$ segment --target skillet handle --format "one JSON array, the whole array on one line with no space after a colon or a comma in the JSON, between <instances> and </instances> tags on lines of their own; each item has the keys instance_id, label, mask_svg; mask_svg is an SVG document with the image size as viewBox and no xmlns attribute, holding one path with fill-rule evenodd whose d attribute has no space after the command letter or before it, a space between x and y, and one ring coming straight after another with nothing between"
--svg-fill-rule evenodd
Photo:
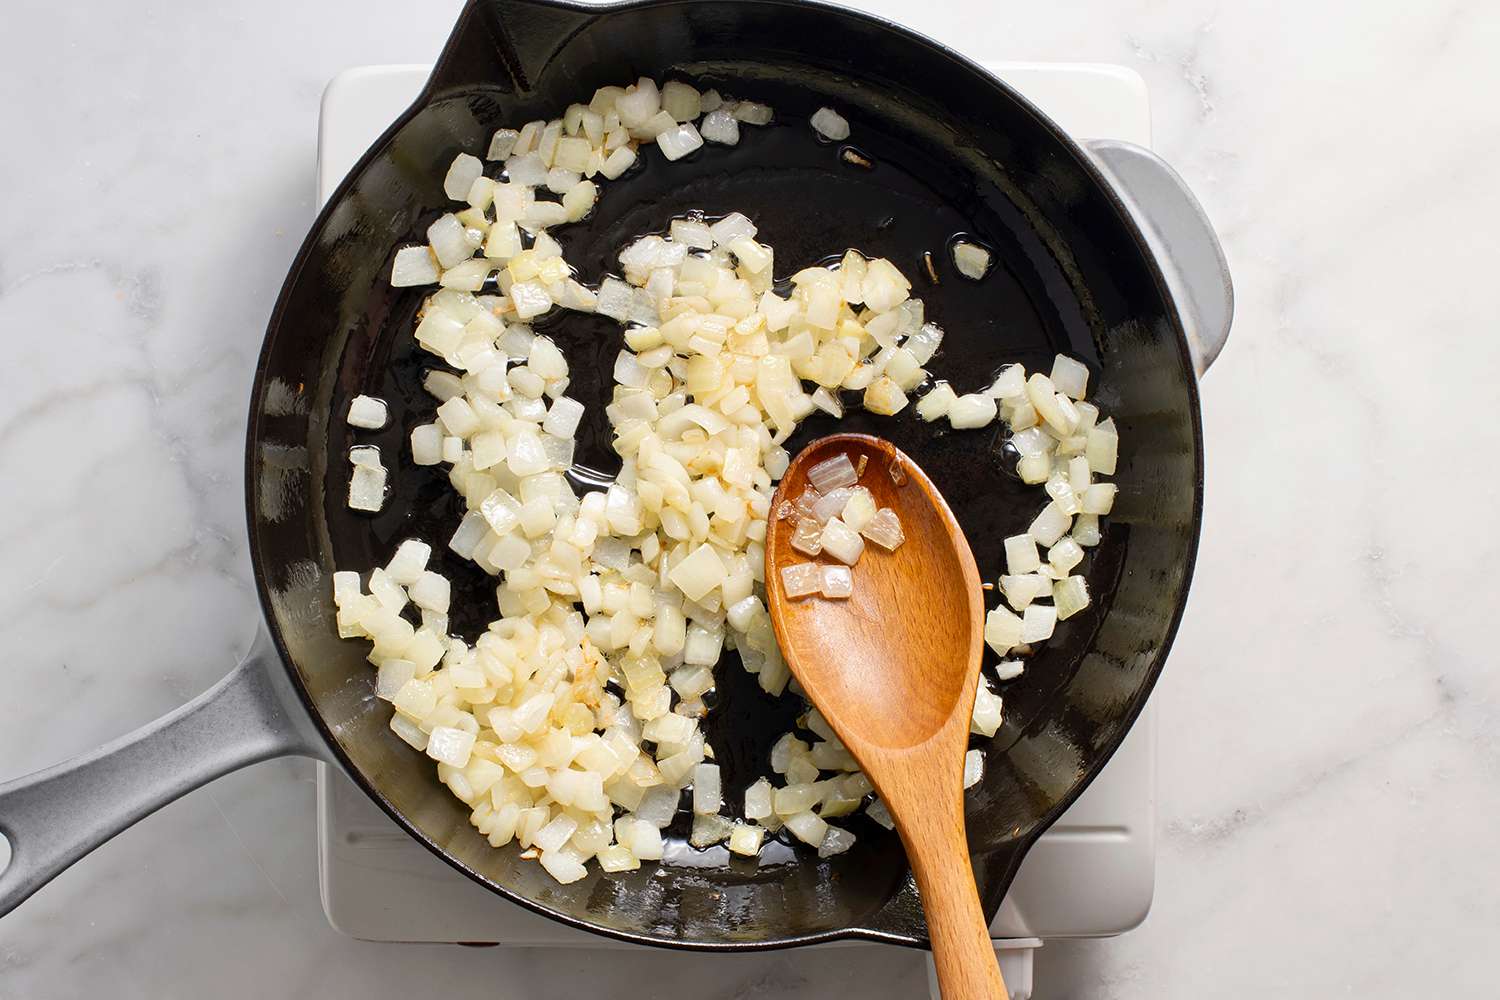
<instances>
[{"instance_id":1,"label":"skillet handle","mask_svg":"<svg viewBox=\"0 0 1500 1000\"><path fill-rule=\"evenodd\" d=\"M327 756L326 747L293 693L275 648L262 630L243 661L229 675L194 700L119 740L63 763L0 785L0 828L11 848L9 863L0 874L0 915L7 913L88 852L167 803L221 775L259 761L287 755Z\"/></svg>"},{"instance_id":2,"label":"skillet handle","mask_svg":"<svg viewBox=\"0 0 1500 1000\"><path fill-rule=\"evenodd\" d=\"M1181 177L1165 161L1144 147L1118 140L1086 140L1082 143L1106 176L1142 231L1161 265L1173 298L1179 306L1197 374L1201 376L1219 355L1229 337L1234 308L1234 291L1225 256L1210 220Z\"/></svg>"}]
</instances>

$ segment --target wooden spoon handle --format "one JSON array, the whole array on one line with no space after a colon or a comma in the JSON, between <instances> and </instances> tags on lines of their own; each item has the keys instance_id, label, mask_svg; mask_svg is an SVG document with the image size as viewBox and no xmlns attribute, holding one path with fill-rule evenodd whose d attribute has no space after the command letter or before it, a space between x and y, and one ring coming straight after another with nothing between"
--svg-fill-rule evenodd
<instances>
[{"instance_id":1,"label":"wooden spoon handle","mask_svg":"<svg viewBox=\"0 0 1500 1000\"><path fill-rule=\"evenodd\" d=\"M926 830L923 836L909 838L906 845L927 920L935 966L943 1000L1008 1000L1009 994L1005 987L975 884L960 811L956 825L944 824L946 831Z\"/></svg>"}]
</instances>

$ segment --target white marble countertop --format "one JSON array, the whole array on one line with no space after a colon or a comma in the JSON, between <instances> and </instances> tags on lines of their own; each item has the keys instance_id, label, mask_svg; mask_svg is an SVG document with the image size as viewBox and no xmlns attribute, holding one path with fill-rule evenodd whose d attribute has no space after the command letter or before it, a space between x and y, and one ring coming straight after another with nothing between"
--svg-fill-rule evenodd
<instances>
[{"instance_id":1,"label":"white marble countertop","mask_svg":"<svg viewBox=\"0 0 1500 1000\"><path fill-rule=\"evenodd\" d=\"M1500 499L1493 373L1500 365L1492 292L1500 247L1500 197L1492 177L1500 140L1500 6L1469 2L1224 4L1209 0L987 6L887 1L872 6L984 58L1121 62L1143 73L1153 92L1157 148L1185 174L1221 230L1239 293L1235 333L1203 389L1209 469L1205 537L1190 607L1159 697L1161 846L1155 907L1143 927L1117 940L1048 945L1037 962L1039 998L1492 997L1500 905L1493 845L1500 808L1500 679L1488 630L1500 593L1481 569L1500 555L1488 522ZM0 643L8 716L0 731L0 778L22 774L116 737L207 688L248 644L257 612L243 535L241 452L245 406L261 332L285 269L313 214L313 143L319 91L336 71L355 64L429 61L440 47L458 0L427 4L276 1L246 6L159 0L143 4L18 4L0 34L0 206ZM317 896L311 763L260 764L173 804L85 859L0 924L0 998L432 996L912 997L926 994L919 956L889 950L722 959L632 950L606 966L563 955L362 944L329 929Z\"/></svg>"}]
</instances>

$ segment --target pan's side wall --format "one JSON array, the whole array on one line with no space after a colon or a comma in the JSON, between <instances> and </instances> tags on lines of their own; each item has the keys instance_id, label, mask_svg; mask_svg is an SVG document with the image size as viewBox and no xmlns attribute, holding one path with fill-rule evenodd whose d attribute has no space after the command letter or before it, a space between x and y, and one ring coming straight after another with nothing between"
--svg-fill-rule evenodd
<instances>
[{"instance_id":1,"label":"pan's side wall","mask_svg":"<svg viewBox=\"0 0 1500 1000\"><path fill-rule=\"evenodd\" d=\"M253 557L273 628L315 713L358 780L415 833L469 873L551 914L633 938L714 946L786 943L865 925L907 939L922 929L898 845L874 836L842 860L775 865L601 875L562 888L511 849L495 851L468 825L465 808L437 783L430 763L387 732L388 707L376 701L363 645L336 639L329 584L341 515L345 432L336 404L358 390L393 338L408 330L416 292L387 287L394 248L415 238L443 205L441 178L457 150L482 150L492 129L549 115L598 86L648 75L725 73L759 82L781 107L805 112L830 99L922 138L963 187L953 198L961 207L1019 213L1031 228L1032 253L1054 277L1039 306L1069 348L1095 364L1100 405L1116 416L1124 443L1108 570L1113 596L1077 631L1078 641L1036 665L1037 681L1007 689L1007 721L983 782L970 799L970 831L985 900L995 908L1026 844L1061 811L1118 745L1154 680L1185 592L1198 526L1199 445L1194 384L1158 281L1109 200L1041 119L963 62L859 15L805 5L711 1L585 14L527 4L482 2L467 8L419 111L382 140L330 202L294 265L270 325L253 405L248 476ZM400 536L402 512L392 509L372 526L381 540Z\"/></svg>"}]
</instances>

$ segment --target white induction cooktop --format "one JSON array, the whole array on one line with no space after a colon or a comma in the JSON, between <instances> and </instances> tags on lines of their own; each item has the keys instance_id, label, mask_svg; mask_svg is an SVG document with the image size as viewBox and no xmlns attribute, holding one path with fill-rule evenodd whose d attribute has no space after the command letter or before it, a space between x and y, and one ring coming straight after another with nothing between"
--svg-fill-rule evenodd
<instances>
[{"instance_id":1,"label":"white induction cooktop","mask_svg":"<svg viewBox=\"0 0 1500 1000\"><path fill-rule=\"evenodd\" d=\"M1110 936L1133 928L1146 916L1153 894L1155 849L1155 712L1149 706L1105 771L1029 853L991 928L998 946L1006 949L1006 975L1015 998L1030 995L1030 949L1049 937ZM318 765L318 828L321 895L330 924L350 936L376 941L496 943L511 946L629 947L551 921L498 897L454 871L405 834L343 775ZM1150 145L1150 109L1144 81L1131 70L1107 65L994 63L987 67L1026 95L1070 133L1080 138L1112 138ZM414 99L429 73L427 66L377 66L349 69L330 82L322 100L318 146L318 194L324 201L368 146Z\"/></svg>"}]
</instances>

